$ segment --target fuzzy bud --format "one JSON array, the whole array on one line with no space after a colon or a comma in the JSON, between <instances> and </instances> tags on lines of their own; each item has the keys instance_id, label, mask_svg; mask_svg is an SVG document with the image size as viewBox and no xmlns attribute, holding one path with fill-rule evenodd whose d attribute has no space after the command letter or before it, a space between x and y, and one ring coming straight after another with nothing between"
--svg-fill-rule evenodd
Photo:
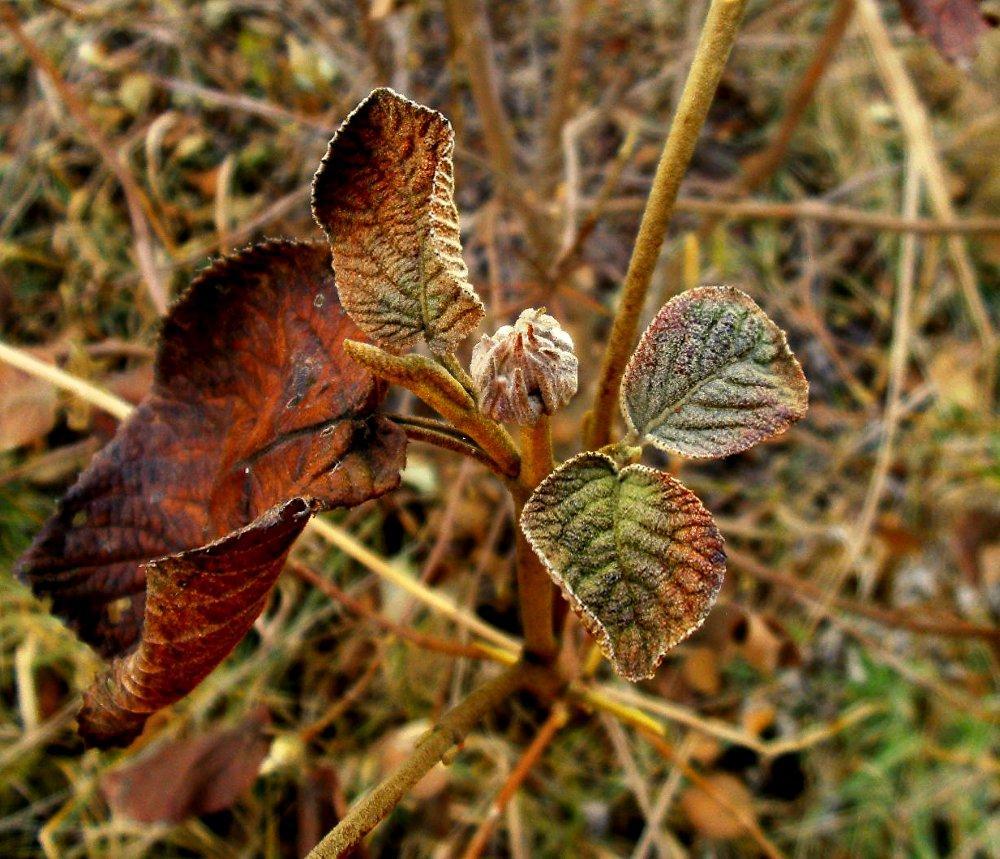
<instances>
[{"instance_id":1,"label":"fuzzy bud","mask_svg":"<svg viewBox=\"0 0 1000 859\"><path fill-rule=\"evenodd\" d=\"M556 319L541 310L528 309L523 311L515 324L501 327L492 337L484 335L473 351L470 370L479 396L480 412L497 421L528 425L535 425L543 414L550 415L569 401L578 389L578 362L570 335L562 329Z\"/></svg>"}]
</instances>

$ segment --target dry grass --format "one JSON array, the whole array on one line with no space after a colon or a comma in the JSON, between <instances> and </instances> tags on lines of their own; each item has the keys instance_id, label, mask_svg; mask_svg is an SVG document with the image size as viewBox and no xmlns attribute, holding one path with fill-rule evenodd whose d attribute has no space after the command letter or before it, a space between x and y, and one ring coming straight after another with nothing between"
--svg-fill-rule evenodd
<instances>
[{"instance_id":1,"label":"dry grass","mask_svg":"<svg viewBox=\"0 0 1000 859\"><path fill-rule=\"evenodd\" d=\"M992 33L969 75L949 67L882 8L897 52L929 118L930 138L913 139L912 104L887 86L858 22L848 28L776 173L751 199L812 207L809 218L745 207L695 238L705 213L682 205L652 289L658 302L693 282L738 283L787 329L813 387L808 419L776 443L721 463L669 463L717 514L731 551L727 588L707 627L673 653L640 700L670 742L671 756L630 727L610 729L576 714L549 744L496 825L485 855L756 855L761 840L709 831L690 785L730 774L746 789L730 793L767 842L788 855L991 855L1000 839L997 745L997 621L1000 614L1000 437L995 406L996 367L964 277L995 326L1000 314L1000 233L903 238L898 221L944 217L925 189L906 206L904 184L918 184L927 149L940 160L959 220L997 216L1000 40ZM560 67L561 4L507 3L491 17L500 117L482 123L481 69L457 56L442 4L415 2L372 21L366 3L291 0L279 6L214 0L203 4L22 2L15 13L78 99L94 129L81 127L63 90L0 28L0 316L4 343L36 347L74 375L133 399L147 384L158 288L175 295L210 256L266 235L313 236L307 185L336 123L375 85L386 83L449 114L458 129L457 182L469 267L497 322L542 299L575 335L586 384L595 383L602 340L666 125L680 88L704 3L583 3L576 61ZM486 668L402 641L288 574L253 634L193 695L153 722L142 744L232 722L262 701L271 710L274 744L266 772L237 807L172 827L142 826L109 814L98 780L126 754L84 753L72 729L72 698L94 672L98 660L5 573L79 469L115 428L108 416L43 388L19 420L39 424L31 441L0 455L0 856L291 856L303 852L382 770L408 727L456 701ZM492 475L413 446L401 492L337 518L352 534L505 631L518 632L511 571L512 524ZM743 159L766 145L822 31L831 4L810 0L753 3L682 196L723 200ZM466 743L426 800L408 802L373 836L372 855L457 855L468 843L547 714L519 700ZM462 641L462 630L310 535L297 556L379 613L432 635ZM581 395L555 426L558 447L576 438L587 398ZM494 151L507 134L517 174L491 168ZM0 381L1 409L26 409L9 398L26 380ZM910 284L911 313L893 320L902 284ZM551 281L559 248L580 249ZM568 121L556 135L548 111L553 105ZM829 221L814 206L841 211Z\"/></svg>"}]
</instances>

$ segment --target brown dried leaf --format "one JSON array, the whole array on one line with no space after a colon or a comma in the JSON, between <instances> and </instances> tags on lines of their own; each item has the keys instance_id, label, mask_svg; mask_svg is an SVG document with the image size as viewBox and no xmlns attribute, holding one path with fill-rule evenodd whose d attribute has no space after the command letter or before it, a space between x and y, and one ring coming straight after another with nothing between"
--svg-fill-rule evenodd
<instances>
[{"instance_id":1,"label":"brown dried leaf","mask_svg":"<svg viewBox=\"0 0 1000 859\"><path fill-rule=\"evenodd\" d=\"M696 496L669 475L638 464L620 469L609 456L593 452L580 454L560 466L538 486L524 507L520 523L527 539L619 673L631 681L651 677L665 653L701 625L717 596L723 580L725 559L721 537L711 517Z\"/></svg>"},{"instance_id":2,"label":"brown dried leaf","mask_svg":"<svg viewBox=\"0 0 1000 859\"><path fill-rule=\"evenodd\" d=\"M680 797L680 805L694 828L707 837L715 839L734 839L746 833L747 827L743 821L755 821L751 794L743 783L733 776L725 773L717 773L705 777L702 784L689 786Z\"/></svg>"},{"instance_id":3,"label":"brown dried leaf","mask_svg":"<svg viewBox=\"0 0 1000 859\"><path fill-rule=\"evenodd\" d=\"M903 17L915 32L931 41L942 55L952 62L960 60L969 61L976 56L981 36L989 30L989 25L981 10L977 0L898 0Z\"/></svg>"},{"instance_id":4,"label":"brown dried leaf","mask_svg":"<svg viewBox=\"0 0 1000 859\"><path fill-rule=\"evenodd\" d=\"M450 123L439 113L415 103L386 88L376 89L352 112L332 140L313 183L313 213L330 240L341 302L360 328L384 348L400 352L413 348L422 337L436 354L446 354L478 327L484 315L484 306L469 282L462 254L457 210L455 205L452 155L455 141Z\"/></svg>"},{"instance_id":5,"label":"brown dried leaf","mask_svg":"<svg viewBox=\"0 0 1000 859\"><path fill-rule=\"evenodd\" d=\"M647 328L625 370L621 390L621 407L632 431L665 451L695 457L715 457L733 455L785 430L805 414L808 404L808 386L799 364L788 348L785 335L746 294L732 287L702 287L688 291L668 301Z\"/></svg>"},{"instance_id":6,"label":"brown dried leaf","mask_svg":"<svg viewBox=\"0 0 1000 859\"><path fill-rule=\"evenodd\" d=\"M102 792L115 813L143 823L177 823L187 818L228 808L250 789L256 779L270 744L264 730L268 721L266 711L261 710L232 728L216 730L198 736L161 743L101 777Z\"/></svg>"},{"instance_id":7,"label":"brown dried leaf","mask_svg":"<svg viewBox=\"0 0 1000 859\"><path fill-rule=\"evenodd\" d=\"M43 437L55 426L58 416L59 399L55 388L49 383L31 376L5 364L0 364L0 453L30 444ZM28 351L50 360L51 349L33 349Z\"/></svg>"},{"instance_id":8,"label":"brown dried leaf","mask_svg":"<svg viewBox=\"0 0 1000 859\"><path fill-rule=\"evenodd\" d=\"M356 504L395 488L404 459L405 435L374 412L385 387L343 353L343 340L360 334L338 304L328 250L318 245L271 241L216 264L200 276L165 321L152 392L78 480L18 565L17 574L87 641L105 656L123 656L89 694L80 727L87 738L103 745L130 741L151 711L186 694L230 651L258 614L284 556L313 509Z\"/></svg>"}]
</instances>

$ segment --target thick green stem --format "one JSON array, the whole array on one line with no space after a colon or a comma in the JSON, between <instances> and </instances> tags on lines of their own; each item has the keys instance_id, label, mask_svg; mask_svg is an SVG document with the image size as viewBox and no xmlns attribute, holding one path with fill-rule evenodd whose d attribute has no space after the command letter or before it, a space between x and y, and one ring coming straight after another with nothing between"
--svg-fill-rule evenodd
<instances>
[{"instance_id":1,"label":"thick green stem","mask_svg":"<svg viewBox=\"0 0 1000 859\"><path fill-rule=\"evenodd\" d=\"M553 623L554 585L547 571L528 542L519 523L522 509L531 492L554 468L549 417L544 414L535 426L522 427L521 473L518 483L512 487L517 525L516 560L520 607L525 645L525 651L544 664L551 662L558 652Z\"/></svg>"},{"instance_id":2,"label":"thick green stem","mask_svg":"<svg viewBox=\"0 0 1000 859\"><path fill-rule=\"evenodd\" d=\"M639 319L681 184L728 58L747 4L747 0L712 0L691 67L660 159L640 226L622 291L621 298L604 358L593 406L586 422L586 445L590 450L609 443L620 380L635 339Z\"/></svg>"},{"instance_id":3,"label":"thick green stem","mask_svg":"<svg viewBox=\"0 0 1000 859\"><path fill-rule=\"evenodd\" d=\"M450 748L460 743L485 714L496 709L517 690L528 685L531 678L530 668L520 663L513 666L475 690L462 702L442 716L438 723L420 738L412 755L378 786L354 805L340 822L308 855L307 859L328 859L342 856L354 846L383 819L387 816L412 787L434 766L440 761Z\"/></svg>"}]
</instances>

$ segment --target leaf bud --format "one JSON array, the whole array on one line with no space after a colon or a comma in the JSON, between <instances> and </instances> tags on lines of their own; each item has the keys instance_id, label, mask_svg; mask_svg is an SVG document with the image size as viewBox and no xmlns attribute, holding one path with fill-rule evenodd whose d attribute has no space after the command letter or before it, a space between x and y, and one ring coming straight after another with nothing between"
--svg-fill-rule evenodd
<instances>
[{"instance_id":1,"label":"leaf bud","mask_svg":"<svg viewBox=\"0 0 1000 859\"><path fill-rule=\"evenodd\" d=\"M492 336L484 335L473 351L470 370L478 395L480 411L493 420L531 426L537 423L542 415L550 415L567 403L576 392L578 383L578 363L571 336L543 309L524 309L514 325L504 325Z\"/></svg>"}]
</instances>

